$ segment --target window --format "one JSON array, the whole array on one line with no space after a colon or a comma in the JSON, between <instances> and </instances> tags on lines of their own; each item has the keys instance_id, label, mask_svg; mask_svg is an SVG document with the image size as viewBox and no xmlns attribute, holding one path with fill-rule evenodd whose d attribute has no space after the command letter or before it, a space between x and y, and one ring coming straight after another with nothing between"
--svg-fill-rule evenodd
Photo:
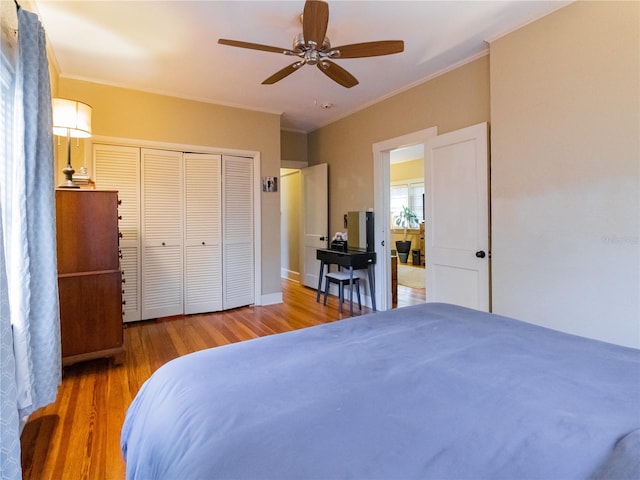
<instances>
[{"instance_id":1,"label":"window","mask_svg":"<svg viewBox=\"0 0 640 480\"><path fill-rule=\"evenodd\" d=\"M420 222L424 222L424 181L395 182L391 184L390 199L390 207L391 211L390 218L392 229L398 228L394 224L394 219L400 212L404 206L411 208L416 214Z\"/></svg>"},{"instance_id":2,"label":"window","mask_svg":"<svg viewBox=\"0 0 640 480\"><path fill-rule=\"evenodd\" d=\"M14 69L4 51L0 56L0 136L3 140L0 145L0 186L1 184L0 193L3 197L0 200L0 206L4 205L5 207L9 204L10 196L10 190L12 183L9 176L14 166L14 95L15 73ZM5 241L8 230L8 212L0 212L0 218L5 221L4 227Z\"/></svg>"}]
</instances>

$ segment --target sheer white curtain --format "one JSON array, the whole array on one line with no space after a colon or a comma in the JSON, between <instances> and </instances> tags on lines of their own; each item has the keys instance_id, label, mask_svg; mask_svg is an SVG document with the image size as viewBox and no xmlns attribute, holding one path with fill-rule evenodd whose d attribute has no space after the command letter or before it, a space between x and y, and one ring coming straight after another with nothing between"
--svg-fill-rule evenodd
<instances>
[{"instance_id":1,"label":"sheer white curtain","mask_svg":"<svg viewBox=\"0 0 640 480\"><path fill-rule=\"evenodd\" d=\"M2 150L2 170L0 174L0 219L2 238L0 257L0 296L2 339L2 390L1 405L2 437L0 443L1 479L17 479L21 477L19 442L20 424L16 425L16 418L23 420L36 409L54 401L61 378L60 333L57 283L51 94L45 44L45 34L37 15L19 8L17 61L14 72L8 59L3 58L3 78L7 75L14 90L13 101L2 101L3 132L5 146Z\"/></svg>"}]
</instances>

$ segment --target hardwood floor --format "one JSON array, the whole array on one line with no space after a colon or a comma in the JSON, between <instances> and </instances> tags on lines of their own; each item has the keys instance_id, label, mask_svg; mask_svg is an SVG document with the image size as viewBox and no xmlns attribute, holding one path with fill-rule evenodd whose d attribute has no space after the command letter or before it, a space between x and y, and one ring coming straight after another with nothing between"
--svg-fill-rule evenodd
<instances>
[{"instance_id":1,"label":"hardwood floor","mask_svg":"<svg viewBox=\"0 0 640 480\"><path fill-rule=\"evenodd\" d=\"M401 307L413 305L419 303L424 303L426 300L426 288L414 288L398 283L398 298L397 307ZM424 266L414 266L410 264L412 268L418 269L424 272Z\"/></svg>"},{"instance_id":2,"label":"hardwood floor","mask_svg":"<svg viewBox=\"0 0 640 480\"><path fill-rule=\"evenodd\" d=\"M107 359L90 361L66 367L56 402L34 413L25 427L21 440L23 480L63 479L67 480L86 479L94 480L123 479L125 466L119 448L120 432L127 408L144 381L159 367L173 358L199 350L258 337L335 321L348 316L348 307L339 315L336 297L330 297L326 307L315 301L316 291L283 279L283 303L264 307L245 307L229 311L210 314L170 317L126 325L125 331L126 359L122 365L115 366ZM399 304L405 305L424 302L424 293L407 291L403 288L399 293ZM369 313L370 309L363 307L361 314L356 306L354 315Z\"/></svg>"},{"instance_id":3,"label":"hardwood floor","mask_svg":"<svg viewBox=\"0 0 640 480\"><path fill-rule=\"evenodd\" d=\"M424 303L426 300L426 288L413 288L402 285L398 285L398 298L397 307L403 307L413 305L420 303Z\"/></svg>"}]
</instances>

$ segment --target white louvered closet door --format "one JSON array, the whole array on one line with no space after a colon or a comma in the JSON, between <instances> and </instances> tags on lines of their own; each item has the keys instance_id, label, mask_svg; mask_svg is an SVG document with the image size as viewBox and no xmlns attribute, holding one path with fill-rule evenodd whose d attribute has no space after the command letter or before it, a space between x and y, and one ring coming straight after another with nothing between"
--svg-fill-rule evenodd
<instances>
[{"instance_id":1,"label":"white louvered closet door","mask_svg":"<svg viewBox=\"0 0 640 480\"><path fill-rule=\"evenodd\" d=\"M123 275L123 309L125 322L141 320L140 254L140 149L136 147L128 147L109 145L93 144L94 179L98 188L117 190L119 202L118 213L120 217L119 223L121 260L120 264Z\"/></svg>"},{"instance_id":2,"label":"white louvered closet door","mask_svg":"<svg viewBox=\"0 0 640 480\"><path fill-rule=\"evenodd\" d=\"M253 191L253 159L224 155L222 159L223 193L223 309L229 309L254 303L254 227L253 210L254 206Z\"/></svg>"},{"instance_id":3,"label":"white louvered closet door","mask_svg":"<svg viewBox=\"0 0 640 480\"><path fill-rule=\"evenodd\" d=\"M184 157L185 179L185 259L184 292L184 314L190 314L222 310L222 233L221 210L221 163L222 157L218 155L185 153Z\"/></svg>"},{"instance_id":4,"label":"white louvered closet door","mask_svg":"<svg viewBox=\"0 0 640 480\"><path fill-rule=\"evenodd\" d=\"M148 319L179 314L183 312L183 154L179 152L145 149L141 149L142 203L142 319Z\"/></svg>"}]
</instances>

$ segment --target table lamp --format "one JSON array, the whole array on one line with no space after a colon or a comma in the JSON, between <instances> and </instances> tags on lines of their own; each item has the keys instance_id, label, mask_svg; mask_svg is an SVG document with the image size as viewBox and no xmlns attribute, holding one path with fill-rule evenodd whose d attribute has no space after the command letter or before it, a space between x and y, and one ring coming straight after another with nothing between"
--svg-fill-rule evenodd
<instances>
[{"instance_id":1,"label":"table lamp","mask_svg":"<svg viewBox=\"0 0 640 480\"><path fill-rule=\"evenodd\" d=\"M65 183L59 188L79 188L79 186L73 184L73 175L75 172L71 164L71 155L70 138L86 138L91 137L91 114L92 110L91 106L81 102L73 100L61 98L53 98L53 134L67 137L67 164L63 171L65 178Z\"/></svg>"}]
</instances>

